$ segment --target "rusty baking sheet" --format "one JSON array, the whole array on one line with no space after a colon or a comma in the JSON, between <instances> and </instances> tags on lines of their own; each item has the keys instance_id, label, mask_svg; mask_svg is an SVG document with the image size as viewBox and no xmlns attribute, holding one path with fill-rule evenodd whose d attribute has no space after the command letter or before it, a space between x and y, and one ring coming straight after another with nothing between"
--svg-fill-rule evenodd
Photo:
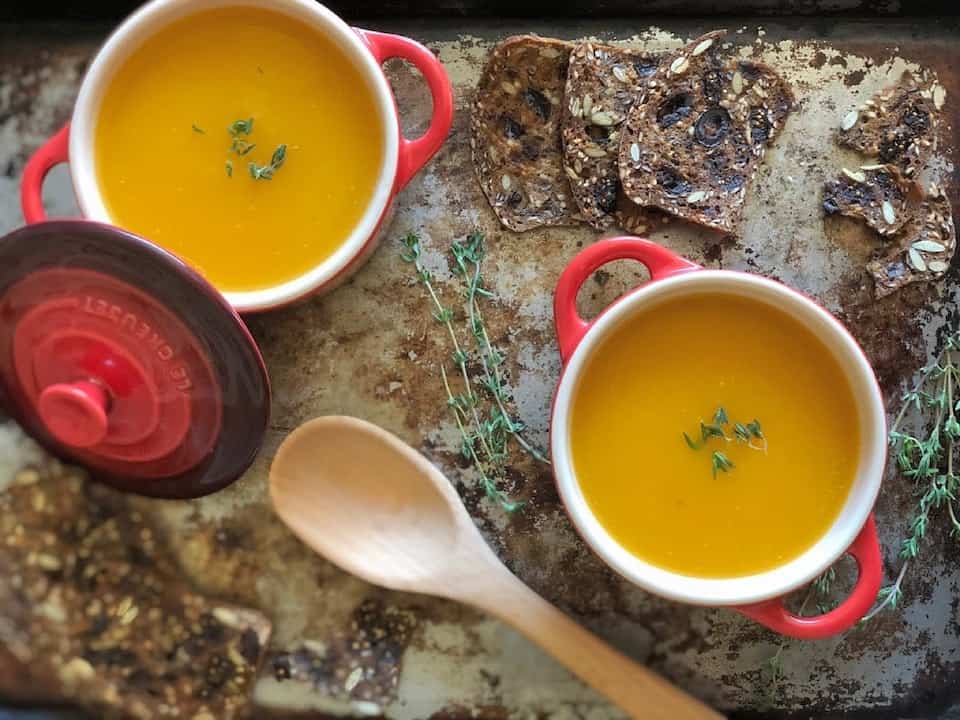
<instances>
[{"instance_id":1,"label":"rusty baking sheet","mask_svg":"<svg viewBox=\"0 0 960 720\"><path fill-rule=\"evenodd\" d=\"M903 607L833 641L782 643L782 678L774 683L767 662L781 647L780 639L730 611L685 607L652 597L615 577L577 538L560 505L550 474L518 455L509 490L527 500L525 511L510 518L484 498L474 475L462 469L437 367L449 351L398 249L397 238L412 230L423 236L425 260L445 297L454 298L447 252L450 241L478 227L489 237L488 280L500 300L487 313L495 342L506 351L515 407L537 442L546 444L549 402L560 369L550 315L552 286L570 257L597 237L588 227L554 228L517 235L498 228L469 166L467 106L485 54L492 43L511 33L532 31L563 38L591 37L665 50L718 25L717 21L646 17L627 20L576 21L386 20L365 25L418 37L439 54L454 81L458 112L450 140L434 162L403 192L388 240L355 278L328 297L248 320L266 356L275 388L273 427L255 468L227 491L192 503L121 500L158 523L186 575L204 592L266 611L275 624L271 650L256 687L256 718L378 716L407 720L426 718L616 718L620 714L520 637L489 618L446 602L380 591L341 573L306 550L270 515L265 473L278 444L288 430L321 413L351 413L382 424L422 450L453 477L479 527L505 562L537 591L616 645L718 707L740 717L948 718L960 713L957 545L937 526L907 582ZM851 159L830 140L840 118L906 69L933 72L947 91L946 122L928 179L945 179L957 204L957 114L960 103L960 24L955 17L908 19L723 19L740 54L772 63L792 82L803 104L766 158L749 199L741 240L732 242L670 224L651 237L707 266L745 270L778 278L818 298L850 325L872 359L890 399L934 351L945 324L956 325L957 270L939 287L912 286L889 300L875 303L862 266L873 241L855 224L821 218L819 186ZM16 182L27 155L67 117L86 62L107 28L51 29L0 28L0 231L20 224ZM897 551L913 501L908 485L891 478L876 506L889 577L899 567ZM409 133L423 128L430 113L427 91L404 65L389 67ZM581 296L584 312L594 312L642 277L626 263L598 273ZM25 463L47 468L38 452L8 424L0 432L0 482ZM53 214L71 213L69 182L61 168L51 180L48 196ZM0 673L0 694L25 699L25 687ZM0 643L10 637L12 609L0 606Z\"/></svg>"}]
</instances>

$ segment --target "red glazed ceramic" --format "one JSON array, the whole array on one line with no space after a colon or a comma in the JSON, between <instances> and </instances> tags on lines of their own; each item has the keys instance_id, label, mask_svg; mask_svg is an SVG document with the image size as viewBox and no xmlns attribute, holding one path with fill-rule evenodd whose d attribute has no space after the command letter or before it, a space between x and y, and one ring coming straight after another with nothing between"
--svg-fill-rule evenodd
<instances>
[{"instance_id":1,"label":"red glazed ceramic","mask_svg":"<svg viewBox=\"0 0 960 720\"><path fill-rule=\"evenodd\" d=\"M70 124L59 131L31 158L24 172L21 193L23 214L29 224L45 219L41 190L45 175L58 163L69 162L74 191L84 218L106 223L113 223L100 192L94 170L94 133L100 103L113 72L147 36L191 13L213 8L242 4L286 14L308 24L346 50L366 78L376 100L385 149L378 182L359 223L332 256L302 276L278 286L258 291L225 293L228 301L240 312L259 311L281 306L317 292L329 290L360 266L376 246L383 228L388 224L395 197L440 148L450 131L453 112L452 88L445 70L431 51L411 39L395 35L351 28L330 10L310 0L153 0L134 13L113 33L91 63L80 89ZM390 58L404 58L419 69L432 94L433 112L428 131L414 141L402 137L395 99L380 65Z\"/></svg>"},{"instance_id":2,"label":"red glazed ceramic","mask_svg":"<svg viewBox=\"0 0 960 720\"><path fill-rule=\"evenodd\" d=\"M136 494L170 498L194 497L211 493L233 482L249 467L260 448L270 414L270 387L263 360L245 325L219 292L173 255L136 236L113 227L86 221L53 221L23 227L0 239L0 407L51 452L87 468L94 479Z\"/></svg>"},{"instance_id":3,"label":"red glazed ceramic","mask_svg":"<svg viewBox=\"0 0 960 720\"><path fill-rule=\"evenodd\" d=\"M881 556L872 510L882 479L886 457L886 419L883 400L871 367L855 340L831 314L803 295L779 283L758 276L735 272L705 269L652 242L634 237L603 240L580 252L561 276L555 294L555 323L564 369L556 394L551 423L552 458L559 491L568 512L581 535L603 560L627 579L653 593L677 601L706 606L730 606L780 634L805 639L825 638L849 629L867 613L876 598L882 578ZM572 398L592 352L620 323L662 299L707 292L731 293L779 308L813 331L833 353L846 375L856 397L863 434L857 476L839 516L819 541L797 558L770 571L746 577L711 579L680 575L645 562L627 551L608 533L593 514L578 485L572 461L568 431ZM846 552L859 564L859 577L852 593L838 608L821 615L803 618L787 610L782 598L820 575ZM646 266L652 280L617 300L594 320L584 321L576 311L577 292L593 272L609 262L625 259L637 260Z\"/></svg>"}]
</instances>

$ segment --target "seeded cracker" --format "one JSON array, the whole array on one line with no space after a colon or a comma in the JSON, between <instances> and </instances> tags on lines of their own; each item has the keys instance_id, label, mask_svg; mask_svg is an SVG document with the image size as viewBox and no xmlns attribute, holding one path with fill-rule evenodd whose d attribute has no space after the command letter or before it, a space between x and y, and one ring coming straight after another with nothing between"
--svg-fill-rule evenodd
<instances>
[{"instance_id":1,"label":"seeded cracker","mask_svg":"<svg viewBox=\"0 0 960 720\"><path fill-rule=\"evenodd\" d=\"M657 207L675 216L729 234L735 233L742 217L745 193L768 146L772 143L795 104L789 85L772 69L766 65L727 58L720 54L720 42L726 31L715 31L699 38L664 59L650 82L647 100L632 107L620 139L619 170L625 193L636 205Z\"/></svg>"},{"instance_id":2,"label":"seeded cracker","mask_svg":"<svg viewBox=\"0 0 960 720\"><path fill-rule=\"evenodd\" d=\"M883 236L892 236L903 228L919 210L919 201L923 193L915 183L904 178L894 165L860 167L855 170L845 169L837 179L827 182L824 189L823 208L827 214L841 214L852 218L861 219L869 226Z\"/></svg>"},{"instance_id":3,"label":"seeded cracker","mask_svg":"<svg viewBox=\"0 0 960 720\"><path fill-rule=\"evenodd\" d=\"M883 257L868 263L867 268L874 280L876 298L882 298L913 282L937 280L947 272L956 249L956 235L950 202L942 189L934 184L917 212L894 239L896 249Z\"/></svg>"},{"instance_id":4,"label":"seeded cracker","mask_svg":"<svg viewBox=\"0 0 960 720\"><path fill-rule=\"evenodd\" d=\"M920 172L932 153L937 130L938 117L945 100L945 90L938 84L919 84L910 73L904 73L896 85L886 89L857 110L853 110L842 118L838 139L840 144L856 149L881 163L896 165L906 177L914 177Z\"/></svg>"},{"instance_id":5,"label":"seeded cracker","mask_svg":"<svg viewBox=\"0 0 960 720\"><path fill-rule=\"evenodd\" d=\"M656 71L661 57L641 51L583 43L577 45L571 53L566 85L562 125L564 170L569 178L574 198L583 216L594 228L601 230L611 227L616 222L632 232L645 232L653 223L649 212L626 201L622 193L617 163L622 125L635 102L643 100L647 90L647 83Z\"/></svg>"},{"instance_id":6,"label":"seeded cracker","mask_svg":"<svg viewBox=\"0 0 960 720\"><path fill-rule=\"evenodd\" d=\"M3 628L3 648L23 648L11 656L0 651L0 695L75 705L96 719L173 717L197 720L239 720L250 716L251 697L258 670L266 655L272 625L259 611L222 603L194 589L184 577L163 532L122 493L86 482L80 472L51 461L40 467L21 471L0 498L0 598L8 624ZM216 542L210 537L210 552L217 552Z\"/></svg>"},{"instance_id":7,"label":"seeded cracker","mask_svg":"<svg viewBox=\"0 0 960 720\"><path fill-rule=\"evenodd\" d=\"M491 206L502 224L508 229L518 232L541 226L574 224L578 219L575 203L561 161L562 152L560 130L561 108L571 43L532 36L515 36L505 40L492 50L478 84L471 117L471 148L474 163L481 186Z\"/></svg>"}]
</instances>

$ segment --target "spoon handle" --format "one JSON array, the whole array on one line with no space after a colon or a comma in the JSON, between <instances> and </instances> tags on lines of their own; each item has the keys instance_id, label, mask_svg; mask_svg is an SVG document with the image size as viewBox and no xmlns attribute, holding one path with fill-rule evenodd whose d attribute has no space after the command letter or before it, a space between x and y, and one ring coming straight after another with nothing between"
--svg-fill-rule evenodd
<instances>
[{"instance_id":1,"label":"spoon handle","mask_svg":"<svg viewBox=\"0 0 960 720\"><path fill-rule=\"evenodd\" d=\"M585 682L604 695L633 718L648 720L718 720L722 716L655 673L625 656L582 627L534 592L502 566L495 581L488 577L484 587L473 587L469 598L462 598L498 617L539 645Z\"/></svg>"}]
</instances>

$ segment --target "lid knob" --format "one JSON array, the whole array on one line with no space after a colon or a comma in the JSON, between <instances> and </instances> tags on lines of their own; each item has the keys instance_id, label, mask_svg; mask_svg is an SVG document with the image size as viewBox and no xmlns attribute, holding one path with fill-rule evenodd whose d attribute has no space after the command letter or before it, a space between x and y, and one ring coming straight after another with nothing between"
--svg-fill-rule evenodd
<instances>
[{"instance_id":1,"label":"lid knob","mask_svg":"<svg viewBox=\"0 0 960 720\"><path fill-rule=\"evenodd\" d=\"M87 380L71 383L55 384L44 389L39 398L38 411L48 431L62 443L71 447L82 448L92 447L103 441L107 434L108 428L107 408L108 404L107 392L100 386Z\"/></svg>"}]
</instances>

